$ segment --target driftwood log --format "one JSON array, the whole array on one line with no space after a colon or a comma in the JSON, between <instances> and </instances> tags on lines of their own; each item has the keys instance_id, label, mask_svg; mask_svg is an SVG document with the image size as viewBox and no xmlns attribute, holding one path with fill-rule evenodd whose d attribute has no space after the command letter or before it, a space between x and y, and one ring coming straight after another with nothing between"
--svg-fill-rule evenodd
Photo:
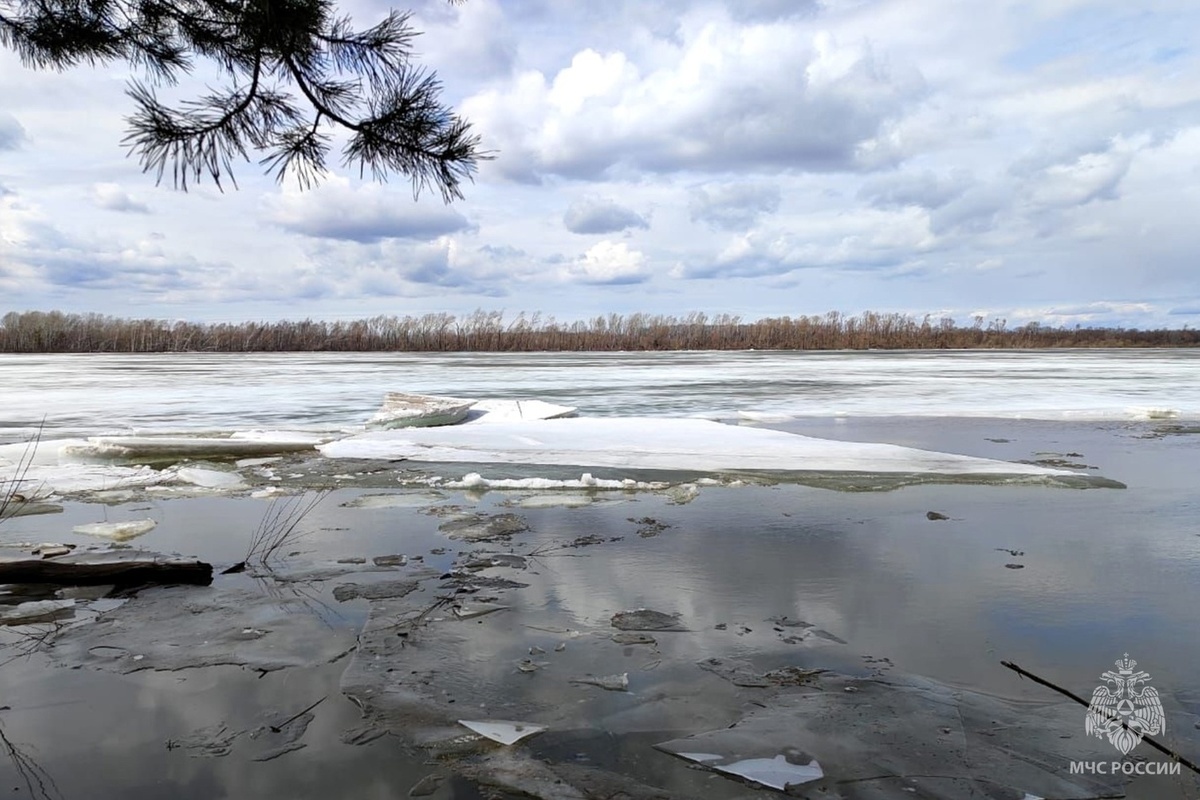
<instances>
[{"instance_id":1,"label":"driftwood log","mask_svg":"<svg viewBox=\"0 0 1200 800\"><path fill-rule=\"evenodd\" d=\"M165 556L146 551L116 551L104 553L78 553L52 558L0 558L0 584L21 584L44 583L68 585L115 585L171 584L208 585L212 583L213 567L199 560Z\"/></svg>"}]
</instances>

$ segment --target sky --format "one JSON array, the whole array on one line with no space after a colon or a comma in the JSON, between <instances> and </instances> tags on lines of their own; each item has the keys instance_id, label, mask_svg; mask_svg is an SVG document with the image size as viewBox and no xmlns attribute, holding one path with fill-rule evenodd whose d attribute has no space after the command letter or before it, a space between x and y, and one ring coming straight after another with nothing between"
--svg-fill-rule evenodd
<instances>
[{"instance_id":1,"label":"sky","mask_svg":"<svg viewBox=\"0 0 1200 800\"><path fill-rule=\"evenodd\" d=\"M411 5L419 62L438 72L448 101L495 154L452 206L427 193L416 200L402 175L383 185L361 180L336 159L317 190L278 183L253 162L235 166L238 190L158 185L120 145L133 104L125 94L132 72L123 63L51 73L27 70L12 52L0 50L0 313L36 309L203 321L328 319L486 310L537 312L565 321L612 313L729 313L747 318L872 311L1051 324L1175 328L1200 325L1200 5L1191 0L997 0L980 4L955 0L608 0L598 4L567 0L421 0ZM384 17L387 4L353 0L340 4L362 28ZM217 78L203 66L170 96L197 96Z\"/></svg>"}]
</instances>

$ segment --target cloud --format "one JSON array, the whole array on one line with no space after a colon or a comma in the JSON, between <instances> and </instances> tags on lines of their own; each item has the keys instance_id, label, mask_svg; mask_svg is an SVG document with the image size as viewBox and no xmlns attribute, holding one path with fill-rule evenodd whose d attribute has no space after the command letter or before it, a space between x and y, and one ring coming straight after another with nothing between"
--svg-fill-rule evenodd
<instances>
[{"instance_id":1,"label":"cloud","mask_svg":"<svg viewBox=\"0 0 1200 800\"><path fill-rule=\"evenodd\" d=\"M631 209L622 206L611 200L599 198L584 198L573 203L564 214L563 221L567 230L577 234L598 234L613 233L633 228L648 229L649 225L646 219Z\"/></svg>"},{"instance_id":2,"label":"cloud","mask_svg":"<svg viewBox=\"0 0 1200 800\"><path fill-rule=\"evenodd\" d=\"M639 251L631 249L623 242L616 243L605 240L593 245L581 258L561 271L560 275L563 279L590 284L604 284L611 285L640 283L650 278L645 269L645 255Z\"/></svg>"},{"instance_id":3,"label":"cloud","mask_svg":"<svg viewBox=\"0 0 1200 800\"><path fill-rule=\"evenodd\" d=\"M390 239L431 240L443 235L470 229L471 225L462 215L450 208L412 201L407 195L376 185L352 186L348 180L334 177L318 189L304 192L287 188L265 202L267 220L284 229L307 237L369 243Z\"/></svg>"},{"instance_id":4,"label":"cloud","mask_svg":"<svg viewBox=\"0 0 1200 800\"><path fill-rule=\"evenodd\" d=\"M676 272L678 277L707 279L739 277L762 277L787 274L796 270L829 267L845 270L881 270L898 268L921 253L933 248L936 242L929 230L926 214L915 209L905 209L899 212L860 211L856 214L824 215L793 223L789 228L755 231L734 237L713 259L692 261Z\"/></svg>"},{"instance_id":5,"label":"cloud","mask_svg":"<svg viewBox=\"0 0 1200 800\"><path fill-rule=\"evenodd\" d=\"M689 193L689 214L692 221L703 222L712 228L729 231L744 231L754 226L763 216L775 213L780 208L781 194L777 185L754 183L728 183L724 184L711 184L694 188Z\"/></svg>"},{"instance_id":6,"label":"cloud","mask_svg":"<svg viewBox=\"0 0 1200 800\"><path fill-rule=\"evenodd\" d=\"M0 151L17 149L26 138L25 130L14 116L0 110Z\"/></svg>"},{"instance_id":7,"label":"cloud","mask_svg":"<svg viewBox=\"0 0 1200 800\"><path fill-rule=\"evenodd\" d=\"M876 177L865 182L858 192L858 199L865 201L873 208L884 209L901 208L905 206L917 206L929 209L941 208L963 194L972 185L972 177L963 170L955 170L947 175L939 175L930 170L919 173L899 173Z\"/></svg>"},{"instance_id":8,"label":"cloud","mask_svg":"<svg viewBox=\"0 0 1200 800\"><path fill-rule=\"evenodd\" d=\"M1083 153L1070 162L1051 164L1029 175L1030 182L1029 191L1031 201L1037 206L1054 208L1083 205L1096 200L1115 199L1119 185L1129 169L1133 155L1129 148L1115 147L1104 151Z\"/></svg>"},{"instance_id":9,"label":"cloud","mask_svg":"<svg viewBox=\"0 0 1200 800\"><path fill-rule=\"evenodd\" d=\"M462 103L462 111L505 156L484 168L511 180L536 181L549 174L589 179L642 170L654 172L757 170L839 171L865 168L860 154L883 130L885 123L915 105L926 90L917 70L879 60L866 42L845 43L794 20L769 24L742 24L721 16L684 33L684 42L657 41L658 50L670 53L661 67L645 71L624 52L578 51L568 65L550 78L535 69L521 72L505 85L478 93Z\"/></svg>"},{"instance_id":10,"label":"cloud","mask_svg":"<svg viewBox=\"0 0 1200 800\"><path fill-rule=\"evenodd\" d=\"M134 199L117 184L113 183L100 183L93 185L91 193L91 199L96 206L102 209L120 212L146 214L150 213L149 207L145 204Z\"/></svg>"}]
</instances>

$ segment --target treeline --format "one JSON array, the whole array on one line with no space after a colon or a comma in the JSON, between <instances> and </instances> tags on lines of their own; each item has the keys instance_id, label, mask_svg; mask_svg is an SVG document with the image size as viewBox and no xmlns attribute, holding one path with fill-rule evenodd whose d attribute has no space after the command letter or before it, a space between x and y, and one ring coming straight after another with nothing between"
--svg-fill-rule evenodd
<instances>
[{"instance_id":1,"label":"treeline","mask_svg":"<svg viewBox=\"0 0 1200 800\"><path fill-rule=\"evenodd\" d=\"M589 320L561 323L539 314L521 314L506 320L502 312L478 312L460 317L444 313L335 322L301 321L218 323L124 319L96 314L67 314L56 312L7 313L0 321L0 353L147 352L429 351L569 351L798 349L802 350L1096 347L1188 347L1200 345L1200 332L1190 329L1060 328L1033 323L1010 328L1004 320L975 317L970 325L960 327L954 319L865 312L857 317L833 312L820 316L778 317L745 322L738 316L694 313L682 317L636 313L599 316Z\"/></svg>"}]
</instances>

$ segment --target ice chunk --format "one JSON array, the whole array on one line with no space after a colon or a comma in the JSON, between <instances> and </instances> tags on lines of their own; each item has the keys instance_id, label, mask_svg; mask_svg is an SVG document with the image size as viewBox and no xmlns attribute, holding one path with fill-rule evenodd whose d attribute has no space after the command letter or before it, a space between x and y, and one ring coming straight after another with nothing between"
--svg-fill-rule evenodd
<instances>
[{"instance_id":1,"label":"ice chunk","mask_svg":"<svg viewBox=\"0 0 1200 800\"><path fill-rule=\"evenodd\" d=\"M0 607L0 625L8 625L12 626L52 622L73 614L75 599L56 599L24 602L12 607Z\"/></svg>"},{"instance_id":2,"label":"ice chunk","mask_svg":"<svg viewBox=\"0 0 1200 800\"><path fill-rule=\"evenodd\" d=\"M575 416L577 411L576 407L558 405L539 400L508 400L490 399L476 402L471 408L467 416L467 421L473 423L486 423L532 421Z\"/></svg>"},{"instance_id":3,"label":"ice chunk","mask_svg":"<svg viewBox=\"0 0 1200 800\"><path fill-rule=\"evenodd\" d=\"M591 676L573 679L569 683L594 686L610 691L628 691L629 682L628 677L628 673L623 673L606 676Z\"/></svg>"},{"instance_id":4,"label":"ice chunk","mask_svg":"<svg viewBox=\"0 0 1200 800\"><path fill-rule=\"evenodd\" d=\"M309 436L303 439L284 434L254 436L255 431L226 437L172 436L90 436L86 444L71 443L60 449L67 456L122 458L247 457L311 450L325 438Z\"/></svg>"},{"instance_id":5,"label":"ice chunk","mask_svg":"<svg viewBox=\"0 0 1200 800\"><path fill-rule=\"evenodd\" d=\"M722 763L725 759L719 755L703 753L677 753L680 757L698 762L719 771L738 776L759 784L782 791L788 787L818 780L825 776L817 760L811 760L805 764L793 764L783 753L772 758L754 758Z\"/></svg>"},{"instance_id":6,"label":"ice chunk","mask_svg":"<svg viewBox=\"0 0 1200 800\"><path fill-rule=\"evenodd\" d=\"M125 541L144 534L156 527L156 521L151 519L125 521L94 523L79 525L72 528L75 533L101 537L119 541Z\"/></svg>"},{"instance_id":7,"label":"ice chunk","mask_svg":"<svg viewBox=\"0 0 1200 800\"><path fill-rule=\"evenodd\" d=\"M22 491L29 497L45 497L55 494L73 494L94 491L153 486L172 479L174 474L161 472L147 467L128 467L74 464L57 467L31 467L24 476ZM7 478L0 469L0 481Z\"/></svg>"},{"instance_id":8,"label":"ice chunk","mask_svg":"<svg viewBox=\"0 0 1200 800\"><path fill-rule=\"evenodd\" d=\"M583 473L579 479L518 478L488 479L475 472L466 474L461 480L444 481L438 485L447 488L488 489L580 489L629 490L645 489L656 490L668 488L669 484L661 482L647 482L630 479L597 479L590 473Z\"/></svg>"},{"instance_id":9,"label":"ice chunk","mask_svg":"<svg viewBox=\"0 0 1200 800\"><path fill-rule=\"evenodd\" d=\"M247 487L238 473L198 467L184 467L176 470L176 476L181 481L206 488L219 489L238 489Z\"/></svg>"},{"instance_id":10,"label":"ice chunk","mask_svg":"<svg viewBox=\"0 0 1200 800\"><path fill-rule=\"evenodd\" d=\"M356 508L386 508L425 507L436 503L445 498L443 494L431 492L415 494L409 493L375 494L361 495L351 500L341 503L341 507Z\"/></svg>"},{"instance_id":11,"label":"ice chunk","mask_svg":"<svg viewBox=\"0 0 1200 800\"><path fill-rule=\"evenodd\" d=\"M447 427L432 429L370 432L318 446L327 457L406 459L436 462L510 463L704 471L754 470L881 473L1065 475L1075 474L1059 469L922 450L886 444L832 441L772 430L725 425L706 419L622 418L575 418Z\"/></svg>"},{"instance_id":12,"label":"ice chunk","mask_svg":"<svg viewBox=\"0 0 1200 800\"><path fill-rule=\"evenodd\" d=\"M618 612L611 619L611 625L619 630L628 631L687 631L686 627L681 623L679 614L670 614L648 609L638 609L630 611Z\"/></svg>"},{"instance_id":13,"label":"ice chunk","mask_svg":"<svg viewBox=\"0 0 1200 800\"><path fill-rule=\"evenodd\" d=\"M458 720L459 724L463 725L473 731L493 741L506 745L511 745L522 739L545 730L545 727L530 723L501 720L486 720L482 721L464 720Z\"/></svg>"},{"instance_id":14,"label":"ice chunk","mask_svg":"<svg viewBox=\"0 0 1200 800\"><path fill-rule=\"evenodd\" d=\"M381 408L368 420L367 427L396 428L438 426L452 425L462 421L467 415L475 400L440 396L397 393L387 393Z\"/></svg>"}]
</instances>

